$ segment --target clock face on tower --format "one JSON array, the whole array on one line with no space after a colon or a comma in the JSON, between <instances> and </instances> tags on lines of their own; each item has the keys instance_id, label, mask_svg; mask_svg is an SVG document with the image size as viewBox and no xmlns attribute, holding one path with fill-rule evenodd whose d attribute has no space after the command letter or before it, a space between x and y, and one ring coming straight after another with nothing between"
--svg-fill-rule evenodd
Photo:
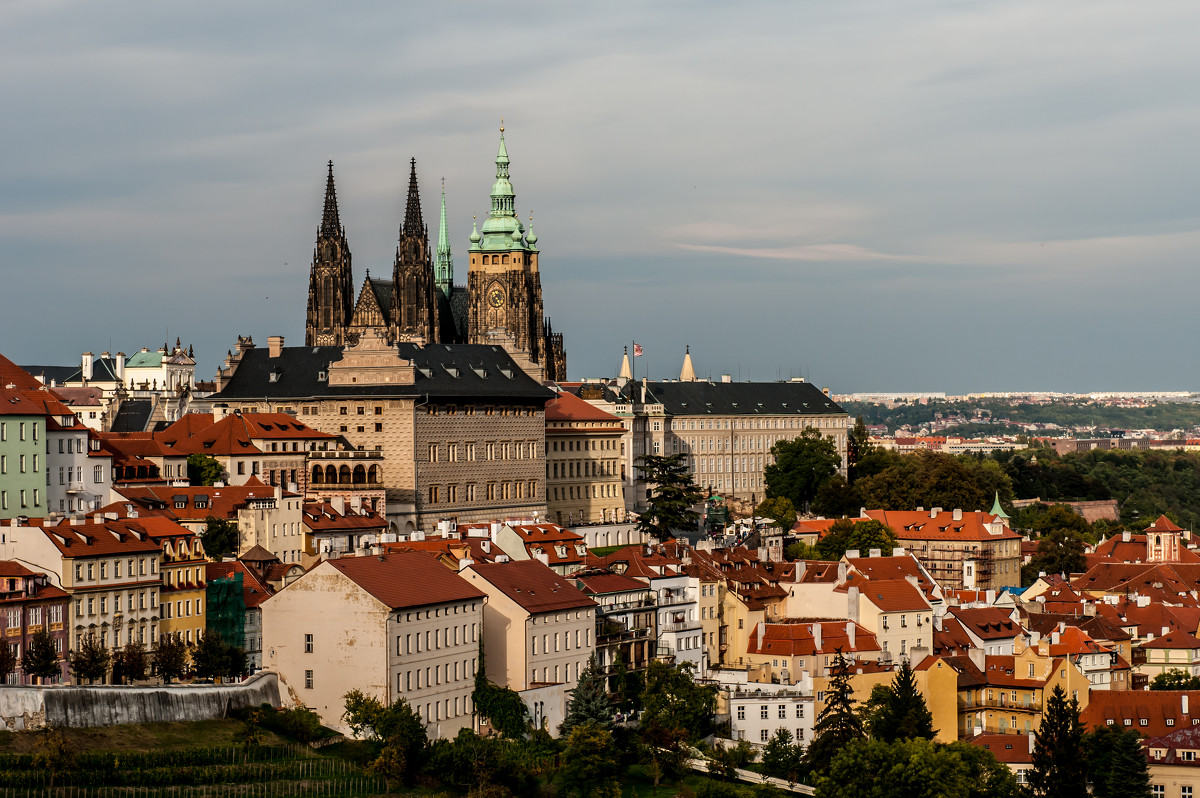
<instances>
[{"instance_id":1,"label":"clock face on tower","mask_svg":"<svg viewBox=\"0 0 1200 798\"><path fill-rule=\"evenodd\" d=\"M498 308L502 306L504 302L504 292L499 288L494 286L488 293L487 298L488 304L494 308Z\"/></svg>"}]
</instances>

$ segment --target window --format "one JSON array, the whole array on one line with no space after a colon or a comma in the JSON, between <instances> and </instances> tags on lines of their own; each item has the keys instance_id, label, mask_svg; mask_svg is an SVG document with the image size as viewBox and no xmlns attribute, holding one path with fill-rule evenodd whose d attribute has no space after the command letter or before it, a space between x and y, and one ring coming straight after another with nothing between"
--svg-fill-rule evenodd
<instances>
[{"instance_id":1,"label":"window","mask_svg":"<svg viewBox=\"0 0 1200 798\"><path fill-rule=\"evenodd\" d=\"M801 704L797 704L796 707L795 717L798 719L804 719L804 706Z\"/></svg>"},{"instance_id":2,"label":"window","mask_svg":"<svg viewBox=\"0 0 1200 798\"><path fill-rule=\"evenodd\" d=\"M737 705L737 720L745 720L745 705Z\"/></svg>"},{"instance_id":3,"label":"window","mask_svg":"<svg viewBox=\"0 0 1200 798\"><path fill-rule=\"evenodd\" d=\"M760 709L760 713L761 719L769 719L769 705L761 705Z\"/></svg>"},{"instance_id":4,"label":"window","mask_svg":"<svg viewBox=\"0 0 1200 798\"><path fill-rule=\"evenodd\" d=\"M760 742L769 742L769 731L766 729L762 729L760 732Z\"/></svg>"},{"instance_id":5,"label":"window","mask_svg":"<svg viewBox=\"0 0 1200 798\"><path fill-rule=\"evenodd\" d=\"M313 689L314 683L314 670L305 670L305 689Z\"/></svg>"},{"instance_id":6,"label":"window","mask_svg":"<svg viewBox=\"0 0 1200 798\"><path fill-rule=\"evenodd\" d=\"M314 641L313 634L304 634L304 653L313 653L314 649Z\"/></svg>"},{"instance_id":7,"label":"window","mask_svg":"<svg viewBox=\"0 0 1200 798\"><path fill-rule=\"evenodd\" d=\"M778 708L778 715L779 719L786 719L787 715L786 710L786 704L781 704Z\"/></svg>"}]
</instances>

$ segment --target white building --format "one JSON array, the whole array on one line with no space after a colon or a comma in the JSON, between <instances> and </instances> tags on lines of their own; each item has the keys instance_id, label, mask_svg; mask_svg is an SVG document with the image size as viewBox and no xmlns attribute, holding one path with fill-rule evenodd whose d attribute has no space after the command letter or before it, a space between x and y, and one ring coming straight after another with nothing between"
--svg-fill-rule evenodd
<instances>
[{"instance_id":1,"label":"white building","mask_svg":"<svg viewBox=\"0 0 1200 798\"><path fill-rule=\"evenodd\" d=\"M354 687L388 705L402 697L421 716L431 737L449 738L472 725L472 694L486 595L425 552L401 552L380 556L346 557L321 563L262 603L264 666L278 673L287 695L320 713L323 724L345 731L343 695Z\"/></svg>"},{"instance_id":2,"label":"white building","mask_svg":"<svg viewBox=\"0 0 1200 798\"><path fill-rule=\"evenodd\" d=\"M811 691L770 684L753 684L728 688L726 694L730 717L731 737L735 740L745 740L759 746L765 745L779 728L785 728L792 734L793 740L807 747L813 739L813 731L816 712L815 699Z\"/></svg>"}]
</instances>

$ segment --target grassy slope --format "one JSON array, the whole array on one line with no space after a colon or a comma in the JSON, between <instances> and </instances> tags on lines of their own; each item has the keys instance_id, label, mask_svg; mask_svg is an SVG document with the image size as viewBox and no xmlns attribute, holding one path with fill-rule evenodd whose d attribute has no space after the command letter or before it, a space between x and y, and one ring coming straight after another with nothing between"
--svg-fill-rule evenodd
<instances>
[{"instance_id":1,"label":"grassy slope","mask_svg":"<svg viewBox=\"0 0 1200 798\"><path fill-rule=\"evenodd\" d=\"M65 729L66 734L74 750L137 751L235 746L234 735L242 724L235 720L205 720L203 721L158 723ZM32 753L35 749L38 740L35 734L20 732L0 732L0 753ZM264 729L262 745L283 745L290 742Z\"/></svg>"}]
</instances>

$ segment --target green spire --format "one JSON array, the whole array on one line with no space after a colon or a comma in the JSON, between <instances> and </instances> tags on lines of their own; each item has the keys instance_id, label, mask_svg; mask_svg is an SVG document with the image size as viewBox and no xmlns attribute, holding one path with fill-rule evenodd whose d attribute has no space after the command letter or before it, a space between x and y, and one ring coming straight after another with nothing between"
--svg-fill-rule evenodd
<instances>
[{"instance_id":1,"label":"green spire","mask_svg":"<svg viewBox=\"0 0 1200 798\"><path fill-rule=\"evenodd\" d=\"M448 233L446 214L446 204L444 182L443 178L438 240L436 252L435 281L437 287L448 300L452 291L454 272Z\"/></svg>"},{"instance_id":2,"label":"green spire","mask_svg":"<svg viewBox=\"0 0 1200 798\"><path fill-rule=\"evenodd\" d=\"M1001 505L997 491L995 495L995 499L994 504L990 512L991 515L1008 520L1010 517L1004 511Z\"/></svg>"},{"instance_id":3,"label":"green spire","mask_svg":"<svg viewBox=\"0 0 1200 798\"><path fill-rule=\"evenodd\" d=\"M482 251L509 251L525 249L523 240L524 228L516 214L515 207L515 193L509 178L509 159L504 138L504 126L502 121L500 127L500 142L495 162L496 168L496 178L491 193L491 205L488 216L482 227Z\"/></svg>"}]
</instances>

